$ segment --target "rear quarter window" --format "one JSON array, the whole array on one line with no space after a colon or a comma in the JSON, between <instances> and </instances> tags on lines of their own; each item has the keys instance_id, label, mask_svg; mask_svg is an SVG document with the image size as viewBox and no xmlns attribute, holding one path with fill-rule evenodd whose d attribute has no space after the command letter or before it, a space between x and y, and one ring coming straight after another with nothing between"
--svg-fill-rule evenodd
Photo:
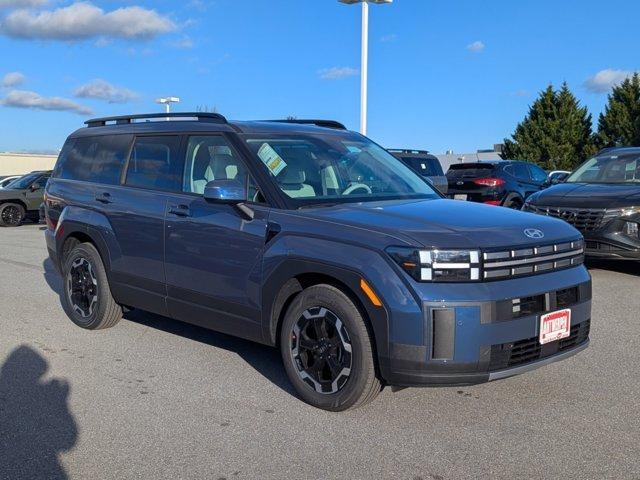
<instances>
[{"instance_id":1,"label":"rear quarter window","mask_svg":"<svg viewBox=\"0 0 640 480\"><path fill-rule=\"evenodd\" d=\"M132 135L110 135L106 136L84 137L67 140L60 154L53 173L53 178L58 178L90 182L95 183L113 185L119 184L122 170L133 139Z\"/></svg>"}]
</instances>

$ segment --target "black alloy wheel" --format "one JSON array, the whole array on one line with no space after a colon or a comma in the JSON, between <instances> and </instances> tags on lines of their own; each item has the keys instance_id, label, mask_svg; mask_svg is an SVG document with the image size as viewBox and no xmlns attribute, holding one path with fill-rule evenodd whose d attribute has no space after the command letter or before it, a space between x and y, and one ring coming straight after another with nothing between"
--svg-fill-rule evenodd
<instances>
[{"instance_id":1,"label":"black alloy wheel","mask_svg":"<svg viewBox=\"0 0 640 480\"><path fill-rule=\"evenodd\" d=\"M90 262L86 259L81 257L74 260L70 267L67 277L67 290L69 298L69 302L73 310L83 318L87 318L91 316L98 302L98 282Z\"/></svg>"},{"instance_id":2,"label":"black alloy wheel","mask_svg":"<svg viewBox=\"0 0 640 480\"><path fill-rule=\"evenodd\" d=\"M291 334L291 354L299 377L317 392L323 394L332 394L338 392L346 383L350 377L352 365L352 347L346 327L336 314L324 307L315 307L305 310L294 325Z\"/></svg>"},{"instance_id":3,"label":"black alloy wheel","mask_svg":"<svg viewBox=\"0 0 640 480\"><path fill-rule=\"evenodd\" d=\"M4 206L1 211L0 215L0 219L3 225L10 226L19 226L23 219L23 210L17 205L12 204Z\"/></svg>"}]
</instances>

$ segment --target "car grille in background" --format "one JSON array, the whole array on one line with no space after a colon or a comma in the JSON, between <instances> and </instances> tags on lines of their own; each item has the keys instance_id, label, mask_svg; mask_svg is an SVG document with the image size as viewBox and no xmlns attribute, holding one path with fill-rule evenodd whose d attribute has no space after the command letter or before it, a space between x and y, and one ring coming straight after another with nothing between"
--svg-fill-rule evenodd
<instances>
[{"instance_id":1,"label":"car grille in background","mask_svg":"<svg viewBox=\"0 0 640 480\"><path fill-rule=\"evenodd\" d=\"M488 280L503 279L545 273L582 264L584 260L584 243L581 239L575 241L509 250L491 251L483 251L483 279Z\"/></svg>"},{"instance_id":2,"label":"car grille in background","mask_svg":"<svg viewBox=\"0 0 640 480\"><path fill-rule=\"evenodd\" d=\"M605 215L605 209L591 209L569 208L547 207L527 204L525 211L550 216L561 219L569 223L581 232L589 232L597 230L602 226Z\"/></svg>"},{"instance_id":3,"label":"car grille in background","mask_svg":"<svg viewBox=\"0 0 640 480\"><path fill-rule=\"evenodd\" d=\"M570 332L570 336L564 339L543 345L540 345L538 337L533 337L528 339L502 344L491 346L491 358L489 367L489 371L499 370L514 367L542 359L573 348L583 343L588 339L590 330L590 321L587 320L579 324L572 326Z\"/></svg>"}]
</instances>

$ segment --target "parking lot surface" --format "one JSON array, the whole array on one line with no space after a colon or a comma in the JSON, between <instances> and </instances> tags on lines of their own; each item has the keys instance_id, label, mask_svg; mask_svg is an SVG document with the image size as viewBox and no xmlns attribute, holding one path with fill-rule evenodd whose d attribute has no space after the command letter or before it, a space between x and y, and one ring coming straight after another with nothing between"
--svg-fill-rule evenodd
<instances>
[{"instance_id":1,"label":"parking lot surface","mask_svg":"<svg viewBox=\"0 0 640 480\"><path fill-rule=\"evenodd\" d=\"M274 349L141 312L130 312L114 329L97 332L84 331L69 322L59 303L60 280L47 258L41 226L29 225L0 231L0 478L93 478L97 479L176 478L240 479L245 478L386 478L409 479L521 478L640 478L640 266L611 263L592 265L594 293L591 347L577 356L518 377L473 387L386 390L368 407L338 415L308 407L295 396Z\"/></svg>"}]
</instances>

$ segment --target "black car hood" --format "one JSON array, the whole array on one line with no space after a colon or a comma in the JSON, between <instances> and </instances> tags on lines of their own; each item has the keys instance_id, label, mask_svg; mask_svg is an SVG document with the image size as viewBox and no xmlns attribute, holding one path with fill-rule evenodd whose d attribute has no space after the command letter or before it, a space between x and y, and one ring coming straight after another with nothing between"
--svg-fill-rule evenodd
<instances>
[{"instance_id":1,"label":"black car hood","mask_svg":"<svg viewBox=\"0 0 640 480\"><path fill-rule=\"evenodd\" d=\"M625 183L621 184L597 184L575 183L566 183L553 186L545 190L536 193L529 197L529 202L535 205L557 207L600 208L615 208L629 206L635 206L640 204L640 183L636 184Z\"/></svg>"},{"instance_id":2,"label":"black car hood","mask_svg":"<svg viewBox=\"0 0 640 480\"><path fill-rule=\"evenodd\" d=\"M435 200L412 200L373 202L340 205L302 210L305 216L384 233L394 236L408 237L422 246L449 248L479 248L508 247L533 244L541 244L578 238L580 233L565 222L550 217L526 213L506 208L453 200L439 199ZM524 232L527 229L537 229L543 232L545 238L536 240L527 237Z\"/></svg>"}]
</instances>

